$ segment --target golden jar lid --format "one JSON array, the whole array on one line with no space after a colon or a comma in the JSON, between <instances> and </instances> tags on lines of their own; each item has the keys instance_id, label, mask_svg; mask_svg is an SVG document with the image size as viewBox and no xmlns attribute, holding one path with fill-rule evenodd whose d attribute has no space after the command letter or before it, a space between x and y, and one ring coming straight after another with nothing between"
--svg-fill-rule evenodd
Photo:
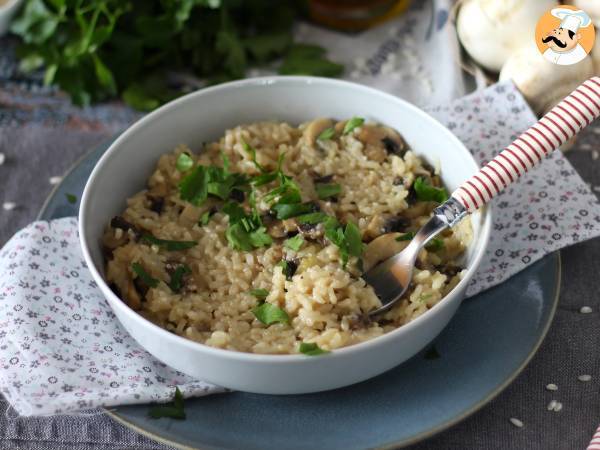
<instances>
[{"instance_id":1,"label":"golden jar lid","mask_svg":"<svg viewBox=\"0 0 600 450\"><path fill-rule=\"evenodd\" d=\"M366 29L398 15L404 12L410 4L411 0L309 0L308 4L310 17L316 23L335 29L347 31L358 31Z\"/></svg>"}]
</instances>

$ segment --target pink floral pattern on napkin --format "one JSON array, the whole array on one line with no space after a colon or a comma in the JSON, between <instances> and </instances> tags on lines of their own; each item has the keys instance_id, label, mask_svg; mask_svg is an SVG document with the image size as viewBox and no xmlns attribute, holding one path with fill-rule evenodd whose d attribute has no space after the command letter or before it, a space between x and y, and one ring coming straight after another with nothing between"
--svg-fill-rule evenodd
<instances>
[{"instance_id":1,"label":"pink floral pattern on napkin","mask_svg":"<svg viewBox=\"0 0 600 450\"><path fill-rule=\"evenodd\" d=\"M186 396L198 396L223 391L223 389L191 378L163 364L140 347L120 324L87 269L79 245L76 218L65 218L49 222L35 222L17 234L0 252L0 376L1 391L20 415L53 414L110 405L168 401L173 397L174 386L178 386Z\"/></svg>"},{"instance_id":2,"label":"pink floral pattern on napkin","mask_svg":"<svg viewBox=\"0 0 600 450\"><path fill-rule=\"evenodd\" d=\"M467 291L467 295L471 296L500 283L546 255L559 249L600 235L600 202L560 151L552 153L537 167L508 188L492 201L493 225L487 252ZM511 82L498 84L455 101L447 106L432 108L427 111L447 126L467 147L481 166L486 164L537 120L523 98Z\"/></svg>"},{"instance_id":3,"label":"pink floral pattern on napkin","mask_svg":"<svg viewBox=\"0 0 600 450\"><path fill-rule=\"evenodd\" d=\"M79 247L76 218L64 218L49 222L36 222L16 234L0 252L0 390L20 415L54 414L103 406L170 400L175 386L179 386L186 397L220 392L224 389L191 378L164 365L138 346L118 322L87 269ZM560 152L555 152L536 169L495 199L492 238L482 265L469 287L468 294L473 295L505 280L550 252L577 242L600 235L600 207L596 198ZM454 102L445 107L431 108L431 112L465 143L480 163L486 163L536 120L513 84L500 84Z\"/></svg>"}]
</instances>

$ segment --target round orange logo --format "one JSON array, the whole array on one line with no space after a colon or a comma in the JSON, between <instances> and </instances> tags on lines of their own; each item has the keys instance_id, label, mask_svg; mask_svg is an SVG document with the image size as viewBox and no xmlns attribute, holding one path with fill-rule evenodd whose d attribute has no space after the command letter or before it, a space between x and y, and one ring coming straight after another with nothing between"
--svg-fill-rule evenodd
<instances>
[{"instance_id":1,"label":"round orange logo","mask_svg":"<svg viewBox=\"0 0 600 450\"><path fill-rule=\"evenodd\" d=\"M560 5L546 12L537 23L535 35L536 44L545 59L555 64L562 65L570 65L575 64L583 60L591 50L594 44L595 36L595 29L590 17L586 12L570 5Z\"/></svg>"}]
</instances>

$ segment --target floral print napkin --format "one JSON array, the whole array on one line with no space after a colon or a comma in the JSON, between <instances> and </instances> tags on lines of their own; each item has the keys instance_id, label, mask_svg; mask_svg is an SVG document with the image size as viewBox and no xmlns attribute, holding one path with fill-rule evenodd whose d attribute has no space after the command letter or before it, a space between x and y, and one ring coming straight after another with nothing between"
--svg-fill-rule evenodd
<instances>
[{"instance_id":1,"label":"floral print napkin","mask_svg":"<svg viewBox=\"0 0 600 450\"><path fill-rule=\"evenodd\" d=\"M187 397L223 392L222 388L193 379L161 363L140 347L119 324L86 267L78 243L76 218L64 218L49 222L35 222L16 234L0 252L0 389L18 413L23 416L56 414L105 406L170 400L177 385ZM486 256L467 293L472 295L500 283L547 254L574 243L600 235L600 206L596 198L560 152L555 152L536 169L495 199L492 237ZM464 142L482 165L536 120L513 84L505 82L430 111Z\"/></svg>"}]
</instances>

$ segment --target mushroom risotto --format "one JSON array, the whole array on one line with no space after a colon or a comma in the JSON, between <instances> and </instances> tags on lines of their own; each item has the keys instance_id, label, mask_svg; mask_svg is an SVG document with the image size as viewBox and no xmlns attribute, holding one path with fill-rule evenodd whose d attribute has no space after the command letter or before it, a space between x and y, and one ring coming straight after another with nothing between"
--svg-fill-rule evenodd
<instances>
[{"instance_id":1,"label":"mushroom risotto","mask_svg":"<svg viewBox=\"0 0 600 450\"><path fill-rule=\"evenodd\" d=\"M411 288L394 308L372 321L366 313L380 306L380 301L360 276L363 271L404 248L416 230L430 218L432 209L448 197L437 170L414 154L397 131L356 117L341 123L322 118L296 127L283 123L267 122L241 126L226 131L221 140L206 145L196 153L182 145L160 158L145 190L128 199L125 211L112 219L103 237L107 281L128 305L153 322L174 333L210 346L246 352L278 354L301 353L313 355L371 339L409 322L436 304L459 282L463 273L459 261L472 236L469 219L438 236L420 253Z\"/></svg>"}]
</instances>

